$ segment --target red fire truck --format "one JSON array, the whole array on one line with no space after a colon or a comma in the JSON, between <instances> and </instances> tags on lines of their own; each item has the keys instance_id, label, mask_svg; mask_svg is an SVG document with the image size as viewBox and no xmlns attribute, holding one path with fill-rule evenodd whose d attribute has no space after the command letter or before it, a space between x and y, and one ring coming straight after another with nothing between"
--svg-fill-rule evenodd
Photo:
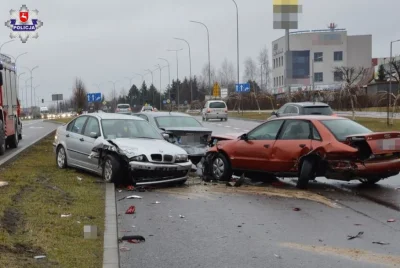
<instances>
[{"instance_id":1,"label":"red fire truck","mask_svg":"<svg viewBox=\"0 0 400 268\"><path fill-rule=\"evenodd\" d=\"M7 147L12 148L17 148L20 139L22 139L22 124L20 120L20 104L18 98L17 79L15 63L13 63L10 57L0 54L0 155L4 154Z\"/></svg>"}]
</instances>

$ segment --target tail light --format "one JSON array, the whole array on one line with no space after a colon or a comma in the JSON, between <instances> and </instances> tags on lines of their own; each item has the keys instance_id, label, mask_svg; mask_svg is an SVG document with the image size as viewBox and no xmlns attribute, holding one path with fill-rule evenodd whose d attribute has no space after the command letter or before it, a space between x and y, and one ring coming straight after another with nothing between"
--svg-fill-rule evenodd
<instances>
[{"instance_id":1,"label":"tail light","mask_svg":"<svg viewBox=\"0 0 400 268\"><path fill-rule=\"evenodd\" d=\"M207 109L207 113L211 113L211 109Z\"/></svg>"},{"instance_id":2,"label":"tail light","mask_svg":"<svg viewBox=\"0 0 400 268\"><path fill-rule=\"evenodd\" d=\"M116 112L119 112L121 110L118 108L117 107Z\"/></svg>"},{"instance_id":3,"label":"tail light","mask_svg":"<svg viewBox=\"0 0 400 268\"><path fill-rule=\"evenodd\" d=\"M335 114L330 115L336 117L339 115Z\"/></svg>"},{"instance_id":4,"label":"tail light","mask_svg":"<svg viewBox=\"0 0 400 268\"><path fill-rule=\"evenodd\" d=\"M227 111L229 110L225 109L225 113L229 112Z\"/></svg>"},{"instance_id":5,"label":"tail light","mask_svg":"<svg viewBox=\"0 0 400 268\"><path fill-rule=\"evenodd\" d=\"M131 108L128 108L128 111L131 111Z\"/></svg>"}]
</instances>

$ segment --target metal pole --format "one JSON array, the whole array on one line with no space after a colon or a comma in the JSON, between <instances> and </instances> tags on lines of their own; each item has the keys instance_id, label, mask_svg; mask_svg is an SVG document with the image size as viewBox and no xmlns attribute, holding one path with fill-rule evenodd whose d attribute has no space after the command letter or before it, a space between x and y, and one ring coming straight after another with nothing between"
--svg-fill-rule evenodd
<instances>
[{"instance_id":1,"label":"metal pole","mask_svg":"<svg viewBox=\"0 0 400 268\"><path fill-rule=\"evenodd\" d=\"M211 95L211 71L210 54L210 45L209 30L207 26L203 23L198 21L191 21L189 22L196 23L203 25L206 29L207 33L208 49L208 66L209 82L209 95Z\"/></svg>"},{"instance_id":2,"label":"metal pole","mask_svg":"<svg viewBox=\"0 0 400 268\"><path fill-rule=\"evenodd\" d=\"M148 69L146 70L149 72L150 72L152 79L152 86L154 87L153 73L154 72ZM154 91L153 89L152 100L152 105L154 105Z\"/></svg>"},{"instance_id":3,"label":"metal pole","mask_svg":"<svg viewBox=\"0 0 400 268\"><path fill-rule=\"evenodd\" d=\"M161 112L162 108L162 104L161 106L162 102L161 97L161 93L162 81L161 83L162 76L161 74L162 70L160 65L158 63L158 65L160 72L160 87L159 92L160 90L159 97L159 108Z\"/></svg>"},{"instance_id":4,"label":"metal pole","mask_svg":"<svg viewBox=\"0 0 400 268\"><path fill-rule=\"evenodd\" d=\"M240 75L239 66L239 17L238 8L237 4L235 0L232 0L234 3L236 7L237 23L237 82L239 85L240 81L240 77L239 73Z\"/></svg>"},{"instance_id":5,"label":"metal pole","mask_svg":"<svg viewBox=\"0 0 400 268\"><path fill-rule=\"evenodd\" d=\"M284 88L288 87L289 102L291 99L290 85L288 85L288 78L289 60L289 53L290 49L289 40L289 29L285 29L285 59L284 78Z\"/></svg>"},{"instance_id":6,"label":"metal pole","mask_svg":"<svg viewBox=\"0 0 400 268\"><path fill-rule=\"evenodd\" d=\"M15 39L11 40L5 42L0 45L0 52L1 54L1 50L4 45L15 41Z\"/></svg>"},{"instance_id":7,"label":"metal pole","mask_svg":"<svg viewBox=\"0 0 400 268\"><path fill-rule=\"evenodd\" d=\"M192 80L192 72L191 55L191 50L189 42L184 39L178 38L173 38L175 39L183 41L187 43L189 50L189 57L190 73L190 87L191 99L190 103L192 103L193 99L193 95Z\"/></svg>"},{"instance_id":8,"label":"metal pole","mask_svg":"<svg viewBox=\"0 0 400 268\"><path fill-rule=\"evenodd\" d=\"M390 115L391 97L392 91L392 47L393 41L391 41L390 44L390 59L389 63L390 67L389 86L389 90L387 96L388 101L387 116L387 124L389 127L390 123L389 117Z\"/></svg>"},{"instance_id":9,"label":"metal pole","mask_svg":"<svg viewBox=\"0 0 400 268\"><path fill-rule=\"evenodd\" d=\"M312 66L311 64L312 69L311 73L312 81L311 80L312 86L312 91L316 90L315 89L315 85L314 70L314 62L315 60L313 56L312 58Z\"/></svg>"},{"instance_id":10,"label":"metal pole","mask_svg":"<svg viewBox=\"0 0 400 268\"><path fill-rule=\"evenodd\" d=\"M261 76L261 83L260 88L262 92L263 77L263 64L261 64L261 68L260 72Z\"/></svg>"},{"instance_id":11,"label":"metal pole","mask_svg":"<svg viewBox=\"0 0 400 268\"><path fill-rule=\"evenodd\" d=\"M175 50L167 50L170 51L175 51L176 53L177 70L177 98L178 104L177 102L178 106L177 107L179 112L180 97L179 82L178 84L179 76L179 69L178 56L178 52L184 49L177 49Z\"/></svg>"},{"instance_id":12,"label":"metal pole","mask_svg":"<svg viewBox=\"0 0 400 268\"><path fill-rule=\"evenodd\" d=\"M170 75L170 66L169 61L163 58L159 58L159 59L167 62L168 70L169 84L168 83L169 87L168 92L169 96L169 100L171 98L170 93L171 80Z\"/></svg>"}]
</instances>

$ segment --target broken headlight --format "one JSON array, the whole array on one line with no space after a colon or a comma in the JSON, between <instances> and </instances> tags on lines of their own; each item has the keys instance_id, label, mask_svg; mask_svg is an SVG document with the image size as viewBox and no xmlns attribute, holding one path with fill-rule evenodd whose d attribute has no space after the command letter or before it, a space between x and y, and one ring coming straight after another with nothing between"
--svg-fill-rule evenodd
<instances>
[{"instance_id":1,"label":"broken headlight","mask_svg":"<svg viewBox=\"0 0 400 268\"><path fill-rule=\"evenodd\" d=\"M139 155L134 157L133 157L129 160L133 161L142 162L146 162L148 161L146 156L144 155Z\"/></svg>"},{"instance_id":2,"label":"broken headlight","mask_svg":"<svg viewBox=\"0 0 400 268\"><path fill-rule=\"evenodd\" d=\"M188 160L188 155L184 154L178 154L180 155L176 155L176 161L183 162L187 162Z\"/></svg>"}]
</instances>

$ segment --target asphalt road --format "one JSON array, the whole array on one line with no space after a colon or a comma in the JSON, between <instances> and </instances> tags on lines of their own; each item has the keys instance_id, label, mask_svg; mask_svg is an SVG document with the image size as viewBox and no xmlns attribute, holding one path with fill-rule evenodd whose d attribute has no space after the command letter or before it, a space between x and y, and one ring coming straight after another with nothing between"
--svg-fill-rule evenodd
<instances>
[{"instance_id":1,"label":"asphalt road","mask_svg":"<svg viewBox=\"0 0 400 268\"><path fill-rule=\"evenodd\" d=\"M54 130L60 125L55 123L49 122L45 122L42 120L30 120L28 121L22 121L23 126L22 135L22 139L19 143L18 148L14 149L7 149L5 154L2 156L0 156L0 164L4 160L9 156L15 153L21 149L29 146L45 135Z\"/></svg>"},{"instance_id":2,"label":"asphalt road","mask_svg":"<svg viewBox=\"0 0 400 268\"><path fill-rule=\"evenodd\" d=\"M393 223L387 223L388 219L398 216L397 212L343 191L333 191L321 184L314 184L309 192L298 191L288 184L277 187L265 186L243 186L239 188L231 188L224 185L203 184L199 180L189 183L189 187L162 189L151 192L138 193L125 191L117 192L117 200L132 194L139 194L143 199L125 199L117 202L119 236L140 235L146 239L144 243L134 244L123 241L120 245L120 255L121 267L165 268L210 267L304 267L308 268L331 267L395 267L400 264L400 243L398 236L400 229L400 219ZM136 208L135 215L128 215L124 213L133 204ZM348 240L348 235L356 235L360 232L364 232L363 237ZM319 202L295 198L297 195L310 200L315 198ZM388 245L379 245L372 242L391 243ZM271 196L271 192L284 197Z\"/></svg>"},{"instance_id":3,"label":"asphalt road","mask_svg":"<svg viewBox=\"0 0 400 268\"><path fill-rule=\"evenodd\" d=\"M346 190L351 191L375 201L400 210L400 189L396 190L400 187L400 175L399 175L380 181L377 185L369 186L369 187L362 185L359 181L345 182L330 180L322 177L317 178L318 181ZM203 125L213 130L213 133L219 134L230 133L244 133L254 128L260 124L259 122L251 121L245 121L245 120L229 118L228 121L211 120L207 122L202 122ZM197 120L201 121L201 117L195 116Z\"/></svg>"}]
</instances>

